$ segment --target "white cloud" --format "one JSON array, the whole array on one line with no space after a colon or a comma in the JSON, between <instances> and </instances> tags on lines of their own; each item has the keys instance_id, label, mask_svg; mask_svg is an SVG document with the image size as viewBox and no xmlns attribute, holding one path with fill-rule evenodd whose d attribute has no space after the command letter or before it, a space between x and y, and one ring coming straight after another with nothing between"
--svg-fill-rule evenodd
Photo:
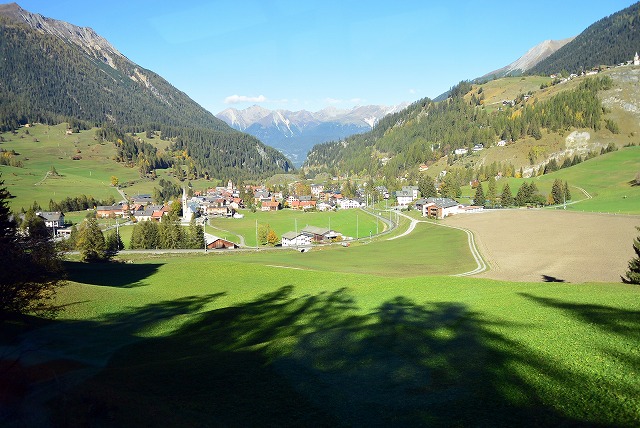
<instances>
[{"instance_id":1,"label":"white cloud","mask_svg":"<svg viewBox=\"0 0 640 428\"><path fill-rule=\"evenodd\" d=\"M225 98L224 103L227 104L233 104L245 102L254 102L252 103L266 102L267 98L263 95L260 95L256 97L247 96L234 94Z\"/></svg>"},{"instance_id":2,"label":"white cloud","mask_svg":"<svg viewBox=\"0 0 640 428\"><path fill-rule=\"evenodd\" d=\"M416 92L416 90L412 88L410 89L409 90L409 94L415 94Z\"/></svg>"},{"instance_id":3,"label":"white cloud","mask_svg":"<svg viewBox=\"0 0 640 428\"><path fill-rule=\"evenodd\" d=\"M344 101L342 99L328 98L326 98L325 101L326 103L331 104L340 104Z\"/></svg>"}]
</instances>

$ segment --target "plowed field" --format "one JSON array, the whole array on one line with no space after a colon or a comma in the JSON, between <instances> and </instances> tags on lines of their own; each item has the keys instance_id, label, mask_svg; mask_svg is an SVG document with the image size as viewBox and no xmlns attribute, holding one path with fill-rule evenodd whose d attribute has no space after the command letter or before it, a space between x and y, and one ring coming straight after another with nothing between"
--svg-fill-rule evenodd
<instances>
[{"instance_id":1,"label":"plowed field","mask_svg":"<svg viewBox=\"0 0 640 428\"><path fill-rule=\"evenodd\" d=\"M594 282L620 282L620 276L626 272L628 262L634 255L632 247L633 240L639 233L634 226L640 226L640 216L621 216L560 211L519 209L521 210L494 210L476 214L456 215L445 220L446 224L464 227L473 231L482 254L491 269L477 276L495 279L514 281L541 281Z\"/></svg>"}]
</instances>

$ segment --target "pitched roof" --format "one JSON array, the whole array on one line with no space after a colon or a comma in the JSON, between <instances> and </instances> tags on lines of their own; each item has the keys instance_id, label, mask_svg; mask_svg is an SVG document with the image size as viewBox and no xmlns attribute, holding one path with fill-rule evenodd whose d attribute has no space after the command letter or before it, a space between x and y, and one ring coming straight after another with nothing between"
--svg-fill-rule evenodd
<instances>
[{"instance_id":1,"label":"pitched roof","mask_svg":"<svg viewBox=\"0 0 640 428\"><path fill-rule=\"evenodd\" d=\"M459 205L458 204L458 202L450 198L437 198L429 197L431 198L427 198L426 202L429 203L433 203L442 208L448 208Z\"/></svg>"},{"instance_id":2,"label":"pitched roof","mask_svg":"<svg viewBox=\"0 0 640 428\"><path fill-rule=\"evenodd\" d=\"M299 232L290 231L283 234L282 237L284 239L292 240L303 234Z\"/></svg>"},{"instance_id":3,"label":"pitched roof","mask_svg":"<svg viewBox=\"0 0 640 428\"><path fill-rule=\"evenodd\" d=\"M324 235L330 232L330 229L320 227L312 226L307 226L301 230L304 233L310 233L316 235Z\"/></svg>"}]
</instances>

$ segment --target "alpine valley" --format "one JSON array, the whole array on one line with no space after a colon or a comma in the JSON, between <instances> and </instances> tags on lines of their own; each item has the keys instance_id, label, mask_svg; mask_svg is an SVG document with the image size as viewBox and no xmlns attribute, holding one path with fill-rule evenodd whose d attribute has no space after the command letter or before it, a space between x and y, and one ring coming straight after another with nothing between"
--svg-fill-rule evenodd
<instances>
[{"instance_id":1,"label":"alpine valley","mask_svg":"<svg viewBox=\"0 0 640 428\"><path fill-rule=\"evenodd\" d=\"M299 167L306 159L307 152L316 144L343 139L349 136L369 131L386 115L400 111L407 107L410 103L403 103L392 107L371 105L367 106L358 106L348 110L331 107L315 112L305 111L269 110L256 105L240 110L230 108L220 112L216 116L234 128L252 135L256 137L266 144L279 150L289 158Z\"/></svg>"}]
</instances>

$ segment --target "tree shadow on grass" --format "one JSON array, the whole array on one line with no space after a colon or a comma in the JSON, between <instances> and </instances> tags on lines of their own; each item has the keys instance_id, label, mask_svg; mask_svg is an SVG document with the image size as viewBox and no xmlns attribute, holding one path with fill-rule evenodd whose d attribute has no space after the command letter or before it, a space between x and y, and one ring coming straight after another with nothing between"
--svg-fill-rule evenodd
<instances>
[{"instance_id":1,"label":"tree shadow on grass","mask_svg":"<svg viewBox=\"0 0 640 428\"><path fill-rule=\"evenodd\" d=\"M593 408L617 405L599 400L598 392L589 391L595 401L589 404L579 398L570 402L589 380L563 368L501 332L528 327L491 320L459 303L445 302L420 304L401 295L383 302L373 311L364 312L346 289L297 297L294 286L288 285L243 304L206 311L208 300L195 297L172 302L163 302L113 315L85 331L98 337L119 338L121 342L164 319L189 315L188 321L162 337L134 340L118 349L101 372L60 395L51 404L57 425L158 426L563 426L603 426ZM567 407L583 405L572 410L581 417L567 416ZM78 341L86 339L77 331L73 334ZM633 425L624 418L617 425ZM617 388L613 381L602 387Z\"/></svg>"},{"instance_id":2,"label":"tree shadow on grass","mask_svg":"<svg viewBox=\"0 0 640 428\"><path fill-rule=\"evenodd\" d=\"M67 279L75 282L93 285L124 288L132 288L146 285L144 280L157 272L157 270L164 264L158 263L137 263L131 264L113 261L104 263L87 263L68 261L64 261L64 268L67 273Z\"/></svg>"},{"instance_id":3,"label":"tree shadow on grass","mask_svg":"<svg viewBox=\"0 0 640 428\"><path fill-rule=\"evenodd\" d=\"M54 402L66 403L66 394L84 381L91 383L93 376L108 366L105 373L111 373L111 361L120 349L127 349L137 342L148 340L143 337L157 330L172 331L171 325L179 325L183 316L194 316L226 293L214 293L209 295L191 296L150 304L140 308L132 308L117 314L112 314L93 321L47 320L45 324L31 322L32 329L23 328L20 341L13 338L9 341L2 340L0 360L0 426L47 426L51 426L51 420L43 415L42 408L44 402L52 397ZM73 414L53 426L79 426L77 415ZM89 408L81 410L91 412L94 405L100 407L102 403L85 401ZM145 365L143 357L134 363ZM159 380L165 373L157 372ZM138 378L134 377L130 381L137 382Z\"/></svg>"},{"instance_id":4,"label":"tree shadow on grass","mask_svg":"<svg viewBox=\"0 0 640 428\"><path fill-rule=\"evenodd\" d=\"M548 298L535 296L527 293L519 293L521 296L545 306L560 310L580 321L597 327L608 332L623 336L623 337L640 341L640 311L629 310L608 306L593 304L586 304L570 302L564 302L558 299Z\"/></svg>"}]
</instances>

